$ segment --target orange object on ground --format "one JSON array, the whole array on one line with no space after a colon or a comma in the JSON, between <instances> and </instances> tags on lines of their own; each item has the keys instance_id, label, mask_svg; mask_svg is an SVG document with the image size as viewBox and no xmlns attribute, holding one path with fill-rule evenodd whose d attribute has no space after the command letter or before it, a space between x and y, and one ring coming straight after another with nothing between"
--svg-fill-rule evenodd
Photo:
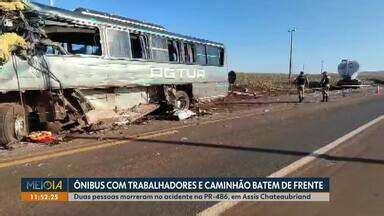
<instances>
[{"instance_id":1,"label":"orange object on ground","mask_svg":"<svg viewBox=\"0 0 384 216\"><path fill-rule=\"evenodd\" d=\"M47 131L43 131L39 132L33 132L28 136L28 140L35 143L49 144L56 140L55 139L55 138L51 132Z\"/></svg>"}]
</instances>

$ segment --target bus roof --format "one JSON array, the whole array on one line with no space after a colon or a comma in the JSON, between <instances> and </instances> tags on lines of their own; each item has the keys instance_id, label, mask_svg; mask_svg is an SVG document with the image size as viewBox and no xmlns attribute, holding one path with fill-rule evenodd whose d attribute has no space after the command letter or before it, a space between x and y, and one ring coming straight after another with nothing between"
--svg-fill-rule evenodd
<instances>
[{"instance_id":1,"label":"bus roof","mask_svg":"<svg viewBox=\"0 0 384 216\"><path fill-rule=\"evenodd\" d=\"M133 19L125 17L110 14L93 10L82 8L78 8L73 11L55 7L54 7L34 2L29 5L36 10L45 17L49 19L60 20L74 22L79 24L96 26L101 25L112 27L132 29L138 31L177 39L199 43L216 46L223 47L225 46L221 43L211 41L183 35L167 31L163 26L151 23L140 21Z\"/></svg>"}]
</instances>

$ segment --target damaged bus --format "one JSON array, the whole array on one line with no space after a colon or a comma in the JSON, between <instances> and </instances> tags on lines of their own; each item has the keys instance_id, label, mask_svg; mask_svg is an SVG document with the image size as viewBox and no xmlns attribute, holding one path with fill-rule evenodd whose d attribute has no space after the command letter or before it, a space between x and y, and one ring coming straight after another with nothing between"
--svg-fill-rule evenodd
<instances>
[{"instance_id":1,"label":"damaged bus","mask_svg":"<svg viewBox=\"0 0 384 216\"><path fill-rule=\"evenodd\" d=\"M71 11L26 1L0 1L1 24L0 35L0 78L0 145L7 146L9 143L23 139L31 130L45 128L52 130L68 129L73 127L90 128L111 121L115 121L125 112L135 107L151 110L150 105L155 106L164 103L177 109L187 109L191 102L217 98L226 96L228 91L225 47L224 44L168 32L163 26L82 8Z\"/></svg>"}]
</instances>

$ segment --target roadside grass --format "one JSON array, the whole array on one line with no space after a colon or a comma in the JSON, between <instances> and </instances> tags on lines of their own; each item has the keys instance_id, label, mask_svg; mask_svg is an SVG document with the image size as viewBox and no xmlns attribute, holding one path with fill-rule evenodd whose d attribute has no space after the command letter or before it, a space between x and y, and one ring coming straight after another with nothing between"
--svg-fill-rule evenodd
<instances>
[{"instance_id":1,"label":"roadside grass","mask_svg":"<svg viewBox=\"0 0 384 216\"><path fill-rule=\"evenodd\" d=\"M372 83L377 84L384 85L384 72L365 72L360 75L359 74L359 79L360 79L366 82L367 83Z\"/></svg>"},{"instance_id":2,"label":"roadside grass","mask_svg":"<svg viewBox=\"0 0 384 216\"><path fill-rule=\"evenodd\" d=\"M237 89L246 91L263 93L263 94L276 95L286 93L296 93L296 89L293 85L289 85L288 75L279 73L238 73L236 83ZM384 72L365 72L360 74L358 78L365 84L369 85L380 84L384 84ZM319 83L321 79L321 74L309 74L307 76L310 83L310 87L315 88L320 87ZM331 72L331 85L335 86L339 80L339 75ZM292 81L296 76L298 75L292 75Z\"/></svg>"}]
</instances>

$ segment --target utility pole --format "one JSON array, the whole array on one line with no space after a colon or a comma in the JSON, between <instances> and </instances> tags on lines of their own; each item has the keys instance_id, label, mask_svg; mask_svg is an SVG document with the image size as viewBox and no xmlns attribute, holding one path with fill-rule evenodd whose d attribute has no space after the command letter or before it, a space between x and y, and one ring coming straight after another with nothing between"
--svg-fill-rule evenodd
<instances>
[{"instance_id":1,"label":"utility pole","mask_svg":"<svg viewBox=\"0 0 384 216\"><path fill-rule=\"evenodd\" d=\"M293 58L292 60L293 54L293 38L294 40L293 36L295 35L293 35L296 30L294 27L292 28L288 31L290 34L290 49L289 66L289 83L291 83L292 70L293 62Z\"/></svg>"},{"instance_id":2,"label":"utility pole","mask_svg":"<svg viewBox=\"0 0 384 216\"><path fill-rule=\"evenodd\" d=\"M324 60L321 60L321 75L323 73L324 69Z\"/></svg>"}]
</instances>

